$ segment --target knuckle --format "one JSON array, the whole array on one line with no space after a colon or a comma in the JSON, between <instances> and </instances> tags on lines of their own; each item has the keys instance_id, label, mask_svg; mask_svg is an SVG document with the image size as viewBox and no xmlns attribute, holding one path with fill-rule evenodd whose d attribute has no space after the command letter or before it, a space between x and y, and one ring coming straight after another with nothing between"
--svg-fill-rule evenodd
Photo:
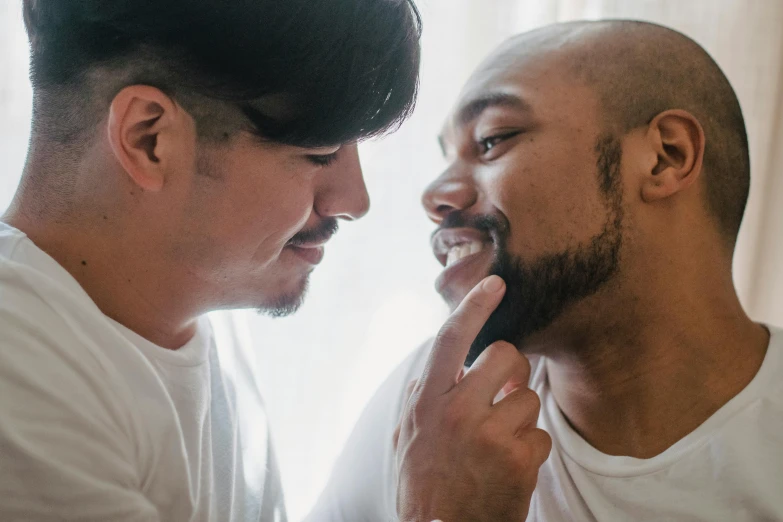
<instances>
[{"instance_id":1,"label":"knuckle","mask_svg":"<svg viewBox=\"0 0 783 522\"><path fill-rule=\"evenodd\" d=\"M531 366L529 361L527 357L521 353L514 347L515 352L518 356L519 362L518 360L519 367L523 370L529 375L531 371Z\"/></svg>"},{"instance_id":2,"label":"knuckle","mask_svg":"<svg viewBox=\"0 0 783 522\"><path fill-rule=\"evenodd\" d=\"M533 452L529 443L527 444L522 444L518 446L515 453L516 455L516 460L521 467L525 469L529 468L532 458Z\"/></svg>"},{"instance_id":3,"label":"knuckle","mask_svg":"<svg viewBox=\"0 0 783 522\"><path fill-rule=\"evenodd\" d=\"M531 468L529 455L526 449L524 448L518 448L514 451L510 452L512 456L508 459L514 476L524 476Z\"/></svg>"},{"instance_id":4,"label":"knuckle","mask_svg":"<svg viewBox=\"0 0 783 522\"><path fill-rule=\"evenodd\" d=\"M454 345L459 341L459 337L458 333L459 329L459 325L457 321L450 319L444 323L435 338L434 346L449 346Z\"/></svg>"},{"instance_id":5,"label":"knuckle","mask_svg":"<svg viewBox=\"0 0 783 522\"><path fill-rule=\"evenodd\" d=\"M511 343L503 340L498 340L500 341L496 341L491 345L496 347L496 349L505 352L512 353L518 356L518 352L515 346Z\"/></svg>"},{"instance_id":6,"label":"knuckle","mask_svg":"<svg viewBox=\"0 0 783 522\"><path fill-rule=\"evenodd\" d=\"M485 296L480 293L473 292L467 296L462 302L454 315L464 315L462 314L471 315L485 313L488 307L485 301L486 301Z\"/></svg>"},{"instance_id":7,"label":"knuckle","mask_svg":"<svg viewBox=\"0 0 783 522\"><path fill-rule=\"evenodd\" d=\"M551 451L553 442L551 437L546 431L537 428L533 430L533 435L536 440L535 444L536 444L542 449L542 453L544 456L544 461L548 457Z\"/></svg>"},{"instance_id":8,"label":"knuckle","mask_svg":"<svg viewBox=\"0 0 783 522\"><path fill-rule=\"evenodd\" d=\"M431 416L430 410L422 402L415 400L411 400L409 404L408 403L407 419L414 427L419 427L426 423Z\"/></svg>"},{"instance_id":9,"label":"knuckle","mask_svg":"<svg viewBox=\"0 0 783 522\"><path fill-rule=\"evenodd\" d=\"M499 450L505 454L508 451L503 451L506 449L502 442L497 430L489 423L484 423L475 433L475 440L479 447L486 449L491 448L495 451Z\"/></svg>"},{"instance_id":10,"label":"knuckle","mask_svg":"<svg viewBox=\"0 0 783 522\"><path fill-rule=\"evenodd\" d=\"M518 390L512 395L507 397L510 403L507 407L514 411L515 420L520 427L527 429L535 426L540 415L541 403L537 394L529 389Z\"/></svg>"},{"instance_id":11,"label":"knuckle","mask_svg":"<svg viewBox=\"0 0 783 522\"><path fill-rule=\"evenodd\" d=\"M505 341L496 341L490 345L487 349L489 351L496 357L510 358L519 358L520 356L516 348L512 344Z\"/></svg>"},{"instance_id":12,"label":"knuckle","mask_svg":"<svg viewBox=\"0 0 783 522\"><path fill-rule=\"evenodd\" d=\"M552 446L552 440L549 434L537 427L526 432L522 443L518 446L519 458L524 459L528 466L540 467L548 459Z\"/></svg>"},{"instance_id":13,"label":"knuckle","mask_svg":"<svg viewBox=\"0 0 783 522\"><path fill-rule=\"evenodd\" d=\"M530 408L531 411L531 415L534 415L536 419L539 416L541 408L541 399L537 393L530 389L526 389L521 391L521 399L525 402L526 406Z\"/></svg>"},{"instance_id":14,"label":"knuckle","mask_svg":"<svg viewBox=\"0 0 783 522\"><path fill-rule=\"evenodd\" d=\"M496 341L487 347L482 355L493 362L493 364L500 365L507 367L517 373L523 373L527 364L526 359L522 356L514 345L504 341Z\"/></svg>"}]
</instances>

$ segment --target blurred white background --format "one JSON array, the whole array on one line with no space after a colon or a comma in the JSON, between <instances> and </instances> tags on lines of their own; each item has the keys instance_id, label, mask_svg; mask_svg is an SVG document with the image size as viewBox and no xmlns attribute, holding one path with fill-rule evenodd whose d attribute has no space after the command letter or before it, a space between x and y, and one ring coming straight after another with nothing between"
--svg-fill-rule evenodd
<instances>
[{"instance_id":1,"label":"blurred white background","mask_svg":"<svg viewBox=\"0 0 783 522\"><path fill-rule=\"evenodd\" d=\"M435 137L464 80L483 57L508 36L549 22L585 18L630 18L654 21L682 31L702 44L720 63L737 91L743 107L750 135L753 176L752 194L736 256L735 276L742 298L754 318L783 326L783 159L783 0L419 0L424 26L421 96L414 117L394 136L362 146L362 159L374 208L368 218L344 226L328 248L326 259L314 274L307 303L295 317L272 320L247 311L218 317L239 330L243 349L254 355L272 426L291 520L299 520L314 502L349 431L372 392L397 363L436 331L447 312L431 286L440 269L427 246L431 228L419 205L419 194L443 167ZM0 0L0 213L10 202L23 166L29 134L31 95L27 74L27 44L20 13L21 0Z\"/></svg>"}]
</instances>

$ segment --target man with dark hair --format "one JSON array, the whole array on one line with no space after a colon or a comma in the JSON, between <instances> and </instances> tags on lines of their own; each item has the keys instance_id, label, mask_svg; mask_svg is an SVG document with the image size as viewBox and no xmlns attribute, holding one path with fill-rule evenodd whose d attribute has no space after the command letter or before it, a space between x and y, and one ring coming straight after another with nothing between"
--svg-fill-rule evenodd
<instances>
[{"instance_id":1,"label":"man with dark hair","mask_svg":"<svg viewBox=\"0 0 783 522\"><path fill-rule=\"evenodd\" d=\"M554 439L551 454L540 470L527 521L701 520L718 521L783 520L783 331L751 321L741 307L732 280L732 256L749 189L748 143L739 103L727 79L712 58L692 40L670 29L642 22L604 21L553 25L515 37L496 50L471 77L444 128L440 143L449 167L424 193L424 208L438 227L431 245L444 270L435 287L453 308L480 278L496 273L508 283L504 298L475 339L466 361L472 369L483 365L487 346L499 339L511 342L530 359L529 386L542 400L538 425ZM394 431L402 411L409 411L417 396L404 401L406 383L420 374L427 345L402 364L376 393L349 441L311 520L351 522L383 520L411 486L388 479L396 474ZM415 433L407 417L401 422L400 447ZM477 472L470 478L492 490L492 481ZM510 499L499 493L495 511Z\"/></svg>"},{"instance_id":2,"label":"man with dark hair","mask_svg":"<svg viewBox=\"0 0 783 522\"><path fill-rule=\"evenodd\" d=\"M411 0L234 0L79 0L24 0L24 17L31 43L33 118L29 154L18 192L0 224L0 516L3 521L271 521L286 518L258 388L248 373L224 374L206 311L250 306L277 315L294 312L303 298L307 281L340 219L353 220L367 213L369 203L357 154L357 141L395 129L411 111L416 93L419 62L419 16ZM438 516L459 519L451 498L472 496L474 510L492 514L493 496L476 495L463 470L479 468L503 478L500 485L519 494L516 509L525 510L533 489L508 470L541 465L549 449L549 437L534 425L528 401L505 401L502 413L486 404L460 404L454 397L472 396L489 384L498 390L527 369L525 360L509 345L497 343L494 367L457 383L456 377L473 338L503 294L503 283L495 276L472 293L446 326L431 355L435 363L419 388L420 403L412 418L429 432L409 444L412 454L427 453L428 459L408 460L402 476L416 487L400 506L407 522L427 522ZM488 421L501 430L485 446L481 461L452 457L462 452L476 426Z\"/></svg>"}]
</instances>

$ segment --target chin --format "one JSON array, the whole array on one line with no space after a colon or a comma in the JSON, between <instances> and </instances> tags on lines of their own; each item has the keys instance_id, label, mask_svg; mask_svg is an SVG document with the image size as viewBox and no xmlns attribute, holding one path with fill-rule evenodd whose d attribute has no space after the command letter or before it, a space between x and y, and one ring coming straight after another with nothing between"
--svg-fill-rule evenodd
<instances>
[{"instance_id":1,"label":"chin","mask_svg":"<svg viewBox=\"0 0 783 522\"><path fill-rule=\"evenodd\" d=\"M453 313L465 298L472 288L480 282L484 278L477 278L474 285L464 288L455 288L451 287L440 292L441 297L447 305L451 313Z\"/></svg>"},{"instance_id":2,"label":"chin","mask_svg":"<svg viewBox=\"0 0 783 522\"><path fill-rule=\"evenodd\" d=\"M435 282L435 288L453 312L472 289L485 278L494 273L492 269L495 253L487 253L491 255L473 255L452 265L445 268Z\"/></svg>"},{"instance_id":3,"label":"chin","mask_svg":"<svg viewBox=\"0 0 783 522\"><path fill-rule=\"evenodd\" d=\"M265 299L263 303L256 307L259 313L273 317L285 317L294 314L303 305L309 283L309 274L303 276L292 285L292 288L288 288L278 291L274 297Z\"/></svg>"}]
</instances>

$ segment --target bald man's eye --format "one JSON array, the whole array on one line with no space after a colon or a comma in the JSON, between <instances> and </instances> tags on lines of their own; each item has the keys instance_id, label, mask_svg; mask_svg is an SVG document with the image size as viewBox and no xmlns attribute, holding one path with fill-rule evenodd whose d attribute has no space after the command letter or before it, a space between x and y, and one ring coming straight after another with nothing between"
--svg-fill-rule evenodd
<instances>
[{"instance_id":1,"label":"bald man's eye","mask_svg":"<svg viewBox=\"0 0 783 522\"><path fill-rule=\"evenodd\" d=\"M504 141L519 135L522 131L514 131L490 136L478 140L478 145L480 154L485 155L498 145Z\"/></svg>"}]
</instances>

